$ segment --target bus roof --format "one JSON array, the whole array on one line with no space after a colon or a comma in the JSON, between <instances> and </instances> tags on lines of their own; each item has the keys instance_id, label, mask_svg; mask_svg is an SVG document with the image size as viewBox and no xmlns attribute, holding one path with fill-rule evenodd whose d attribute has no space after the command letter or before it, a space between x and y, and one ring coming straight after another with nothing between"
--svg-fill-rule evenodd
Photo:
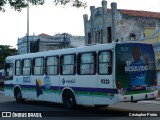
<instances>
[{"instance_id":1,"label":"bus roof","mask_svg":"<svg viewBox=\"0 0 160 120\"><path fill-rule=\"evenodd\" d=\"M82 46L74 48L69 48L63 49L53 50L41 52L31 53L19 55L9 56L5 59L8 60L12 60L16 59L31 58L37 57L50 56L59 55L66 54L70 54L84 52L88 52L100 50L109 50L114 48L116 44L120 44L135 43L141 43L143 42L132 42L128 41L130 42L114 42L106 44L99 44L88 46ZM144 44L146 44L146 43L142 43Z\"/></svg>"}]
</instances>

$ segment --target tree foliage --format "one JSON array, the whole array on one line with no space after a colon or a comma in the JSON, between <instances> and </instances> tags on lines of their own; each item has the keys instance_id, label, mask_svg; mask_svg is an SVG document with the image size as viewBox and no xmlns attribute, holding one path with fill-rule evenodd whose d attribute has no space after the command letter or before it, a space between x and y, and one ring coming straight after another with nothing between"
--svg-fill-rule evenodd
<instances>
[{"instance_id":1,"label":"tree foliage","mask_svg":"<svg viewBox=\"0 0 160 120\"><path fill-rule=\"evenodd\" d=\"M0 69L3 69L4 62L7 56L17 55L15 54L17 54L17 50L15 48L11 48L11 46L7 45L0 45Z\"/></svg>"},{"instance_id":2,"label":"tree foliage","mask_svg":"<svg viewBox=\"0 0 160 120\"><path fill-rule=\"evenodd\" d=\"M0 11L6 12L5 11L5 5L9 4L11 7L12 8L13 8L17 11L21 11L22 9L27 7L29 4L36 5L42 5L48 0L0 0ZM71 6L79 8L80 7L84 7L84 8L86 7L86 3L83 2L79 0L53 0L53 3L56 5L62 5L71 4Z\"/></svg>"}]
</instances>

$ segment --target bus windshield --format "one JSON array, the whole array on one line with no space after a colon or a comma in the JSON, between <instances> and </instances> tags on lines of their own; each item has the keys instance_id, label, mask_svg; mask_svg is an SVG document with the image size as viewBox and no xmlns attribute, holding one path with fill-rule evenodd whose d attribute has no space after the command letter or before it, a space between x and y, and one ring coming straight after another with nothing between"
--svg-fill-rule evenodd
<instances>
[{"instance_id":1,"label":"bus windshield","mask_svg":"<svg viewBox=\"0 0 160 120\"><path fill-rule=\"evenodd\" d=\"M150 90L155 87L157 82L156 79L156 73L155 58L153 49L152 45L147 44L143 43L131 43L127 44L127 43L125 44L117 44L116 47L116 78L117 86L119 90L122 88L126 95L127 94L133 94L133 90L136 95L138 91L139 92L141 93L144 92L150 92Z\"/></svg>"}]
</instances>

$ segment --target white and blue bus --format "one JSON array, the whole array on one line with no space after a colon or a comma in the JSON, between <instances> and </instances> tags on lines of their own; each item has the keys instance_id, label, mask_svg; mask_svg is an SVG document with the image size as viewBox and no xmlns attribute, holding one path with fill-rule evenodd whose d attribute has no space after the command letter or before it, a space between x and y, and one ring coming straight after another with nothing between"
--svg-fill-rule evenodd
<instances>
[{"instance_id":1,"label":"white and blue bus","mask_svg":"<svg viewBox=\"0 0 160 120\"><path fill-rule=\"evenodd\" d=\"M4 86L4 70L2 69L0 69L0 88L3 88Z\"/></svg>"},{"instance_id":2,"label":"white and blue bus","mask_svg":"<svg viewBox=\"0 0 160 120\"><path fill-rule=\"evenodd\" d=\"M89 46L85 46L76 48L72 48L42 52L32 53L7 57L5 61L5 69L4 67L5 75L5 88L4 86L5 95L11 97L15 97L17 102L23 102L25 99L40 100L62 103L68 108L73 108L77 105L90 105L102 107L121 102L134 102L142 100L154 99L158 96L157 83L157 78L156 71L155 58L153 48L151 44L135 42L115 43L114 42L107 44L101 44Z\"/></svg>"}]
</instances>

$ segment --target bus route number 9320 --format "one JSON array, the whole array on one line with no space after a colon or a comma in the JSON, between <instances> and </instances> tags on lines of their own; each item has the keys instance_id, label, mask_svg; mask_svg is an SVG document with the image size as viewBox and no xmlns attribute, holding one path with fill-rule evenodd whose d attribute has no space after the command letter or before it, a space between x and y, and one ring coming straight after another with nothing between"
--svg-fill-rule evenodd
<instances>
[{"instance_id":1,"label":"bus route number 9320","mask_svg":"<svg viewBox=\"0 0 160 120\"><path fill-rule=\"evenodd\" d=\"M110 84L110 80L108 79L101 79L101 84Z\"/></svg>"}]
</instances>

